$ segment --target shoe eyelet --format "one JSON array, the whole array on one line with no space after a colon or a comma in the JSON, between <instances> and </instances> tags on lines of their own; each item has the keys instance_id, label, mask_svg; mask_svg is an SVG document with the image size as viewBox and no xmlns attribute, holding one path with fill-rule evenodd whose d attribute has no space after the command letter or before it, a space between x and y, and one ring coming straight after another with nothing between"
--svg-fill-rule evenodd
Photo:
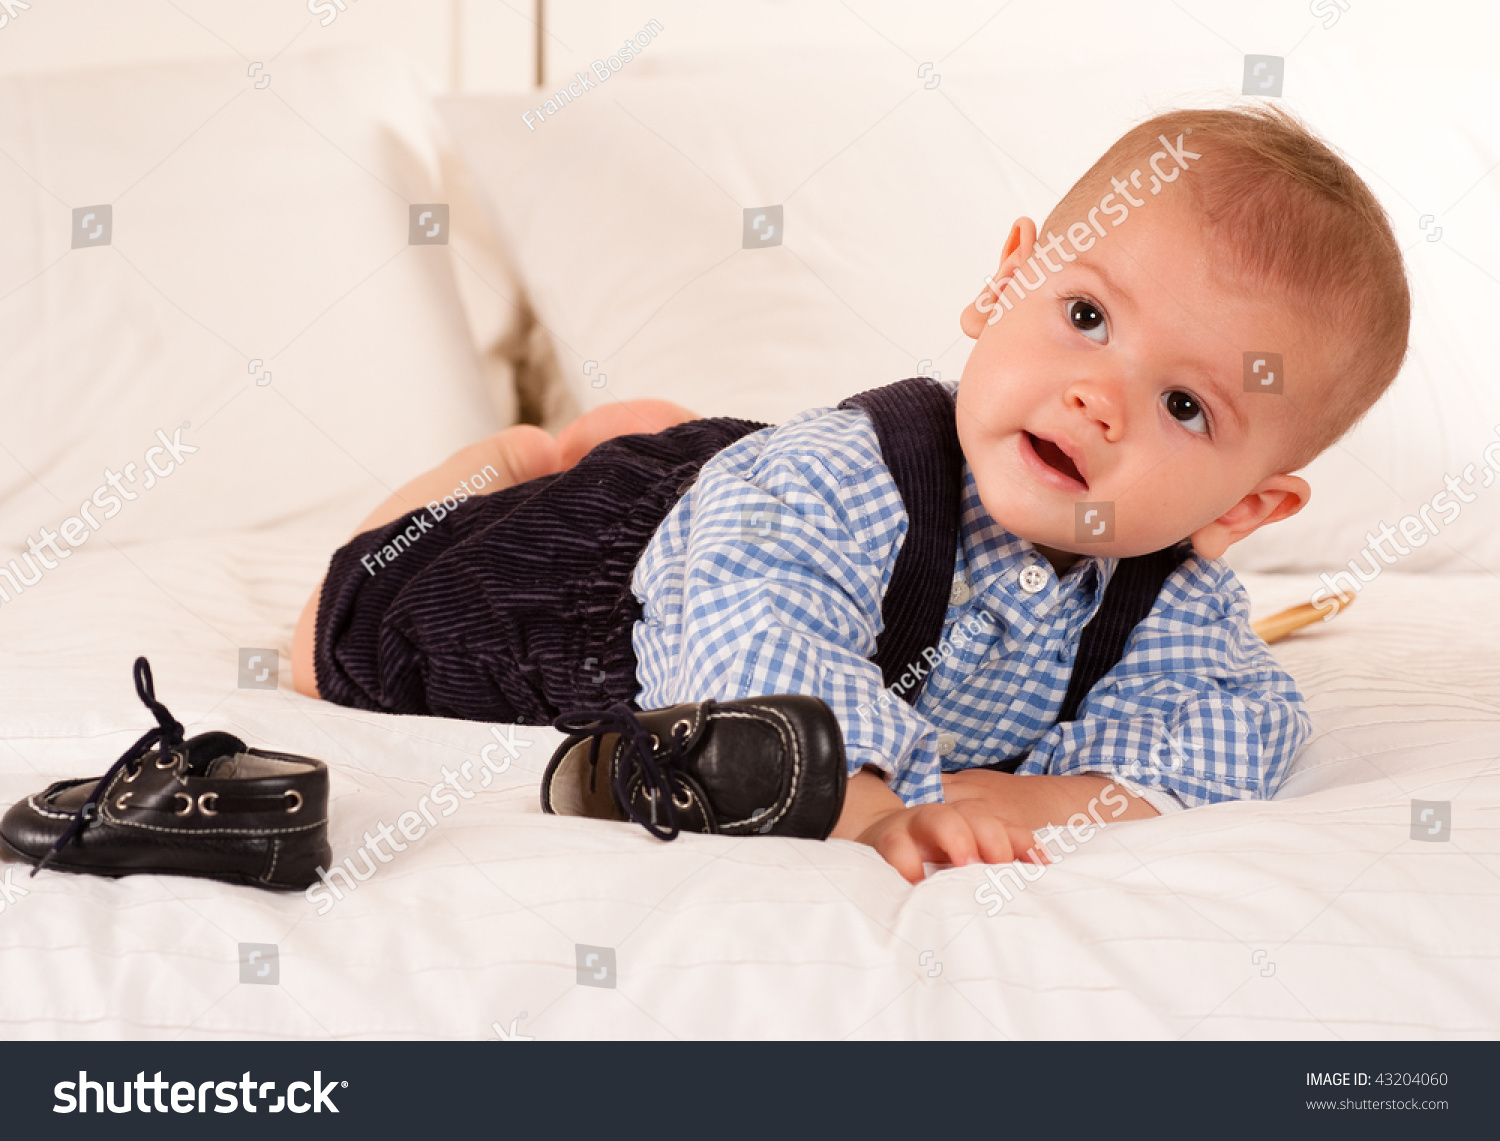
<instances>
[{"instance_id":1,"label":"shoe eyelet","mask_svg":"<svg viewBox=\"0 0 1500 1141\"><path fill-rule=\"evenodd\" d=\"M211 803L216 803L219 798L219 793L210 791L202 794L198 797L197 806L200 813L208 818L218 814L218 810L210 806Z\"/></svg>"},{"instance_id":2,"label":"shoe eyelet","mask_svg":"<svg viewBox=\"0 0 1500 1141\"><path fill-rule=\"evenodd\" d=\"M692 722L686 718L682 718L673 723L672 732L674 737L680 728L685 736L691 735L693 727Z\"/></svg>"},{"instance_id":3,"label":"shoe eyelet","mask_svg":"<svg viewBox=\"0 0 1500 1141\"><path fill-rule=\"evenodd\" d=\"M157 768L163 770L172 768L176 766L178 762L178 756L176 750L162 750L159 746L158 753L158 757L155 763Z\"/></svg>"},{"instance_id":4,"label":"shoe eyelet","mask_svg":"<svg viewBox=\"0 0 1500 1141\"><path fill-rule=\"evenodd\" d=\"M298 790L288 789L283 792L283 797L292 799L291 805L285 809L287 814L294 814L300 810L305 800Z\"/></svg>"},{"instance_id":5,"label":"shoe eyelet","mask_svg":"<svg viewBox=\"0 0 1500 1141\"><path fill-rule=\"evenodd\" d=\"M117 811L126 811L128 802L133 795L133 791L127 791L117 798L114 806Z\"/></svg>"},{"instance_id":6,"label":"shoe eyelet","mask_svg":"<svg viewBox=\"0 0 1500 1141\"><path fill-rule=\"evenodd\" d=\"M184 806L180 809L172 811L175 816L184 817L192 813L194 806L194 802L193 798L182 792L173 793L173 799L184 801Z\"/></svg>"},{"instance_id":7,"label":"shoe eyelet","mask_svg":"<svg viewBox=\"0 0 1500 1141\"><path fill-rule=\"evenodd\" d=\"M681 810L686 810L692 807L694 802L694 796L693 791L689 788L684 788L685 797L681 801L674 790L672 798L674 806Z\"/></svg>"},{"instance_id":8,"label":"shoe eyelet","mask_svg":"<svg viewBox=\"0 0 1500 1141\"><path fill-rule=\"evenodd\" d=\"M122 783L133 783L140 775L144 765L138 765L133 770L128 768L121 779Z\"/></svg>"},{"instance_id":9,"label":"shoe eyelet","mask_svg":"<svg viewBox=\"0 0 1500 1141\"><path fill-rule=\"evenodd\" d=\"M654 733L649 735L650 746L653 752L657 751L660 746L660 738Z\"/></svg>"}]
</instances>

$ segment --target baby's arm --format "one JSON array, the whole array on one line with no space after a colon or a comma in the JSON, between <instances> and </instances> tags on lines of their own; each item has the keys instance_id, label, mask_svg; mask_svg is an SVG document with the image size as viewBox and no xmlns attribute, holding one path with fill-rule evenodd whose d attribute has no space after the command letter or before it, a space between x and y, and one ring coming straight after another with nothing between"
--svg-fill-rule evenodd
<instances>
[{"instance_id":1,"label":"baby's arm","mask_svg":"<svg viewBox=\"0 0 1500 1141\"><path fill-rule=\"evenodd\" d=\"M1084 697L1077 720L1055 724L1033 747L1013 775L975 769L944 775L945 797L979 797L1006 815L1036 827L1039 820L1062 825L1065 809L1094 816L1084 805L1097 795L1109 819L1128 819L1231 799L1270 798L1312 728L1297 686L1249 624L1249 598L1223 564L1192 557L1167 580L1157 605L1131 637L1126 655Z\"/></svg>"},{"instance_id":2,"label":"baby's arm","mask_svg":"<svg viewBox=\"0 0 1500 1141\"><path fill-rule=\"evenodd\" d=\"M1158 810L1117 780L1100 773L1019 776L1015 774L976 768L943 775L944 800L948 803L976 802L1002 817L1034 831L1050 825L1064 826L1070 817L1080 814L1096 819L1118 820L1147 818L1159 815Z\"/></svg>"}]
</instances>

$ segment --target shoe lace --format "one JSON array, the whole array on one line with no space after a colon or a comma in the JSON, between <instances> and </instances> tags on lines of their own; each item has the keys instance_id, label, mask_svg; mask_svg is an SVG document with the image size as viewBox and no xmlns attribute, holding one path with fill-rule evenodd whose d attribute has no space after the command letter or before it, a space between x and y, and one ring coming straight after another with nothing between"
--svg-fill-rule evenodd
<instances>
[{"instance_id":1,"label":"shoe lace","mask_svg":"<svg viewBox=\"0 0 1500 1141\"><path fill-rule=\"evenodd\" d=\"M146 754L159 743L163 752L177 750L183 743L185 729L155 697L153 680L148 660L142 655L134 663L133 674L137 695L158 719L158 725L147 732L120 757L96 783L94 789L78 810L73 821L31 873L33 877L44 868L70 843L77 839L98 817L98 802L121 769L128 769L132 776L138 771Z\"/></svg>"},{"instance_id":2,"label":"shoe lace","mask_svg":"<svg viewBox=\"0 0 1500 1141\"><path fill-rule=\"evenodd\" d=\"M571 734L582 734L592 738L589 760L591 772L590 787L594 787L602 739L606 734L617 733L624 743L626 760L634 752L634 763L617 766L611 777L616 800L633 820L659 839L669 842L680 833L674 784L681 784L676 769L684 757L682 746L687 732L677 724L669 737L670 756L658 759L653 744L654 736L639 721L634 710L624 703L617 703L606 709L568 711L558 716L552 724L555 728ZM639 811L629 793L629 781L633 769L639 772L641 788L652 807L648 817ZM666 827L661 827L659 808L665 803Z\"/></svg>"}]
</instances>

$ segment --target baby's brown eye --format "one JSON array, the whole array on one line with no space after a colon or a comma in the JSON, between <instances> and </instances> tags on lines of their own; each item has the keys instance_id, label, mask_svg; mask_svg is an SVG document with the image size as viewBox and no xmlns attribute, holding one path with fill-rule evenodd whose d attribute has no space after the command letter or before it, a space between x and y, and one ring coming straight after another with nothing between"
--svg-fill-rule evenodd
<instances>
[{"instance_id":1,"label":"baby's brown eye","mask_svg":"<svg viewBox=\"0 0 1500 1141\"><path fill-rule=\"evenodd\" d=\"M1066 312L1073 327L1091 339L1101 344L1108 340L1108 330L1105 318L1101 310L1092 302L1085 299L1076 298L1069 301Z\"/></svg>"},{"instance_id":2,"label":"baby's brown eye","mask_svg":"<svg viewBox=\"0 0 1500 1141\"><path fill-rule=\"evenodd\" d=\"M1190 393L1179 390L1174 390L1165 394L1164 399L1169 414L1199 434L1207 434L1207 417L1201 405ZM1193 421L1203 421L1196 428Z\"/></svg>"}]
</instances>

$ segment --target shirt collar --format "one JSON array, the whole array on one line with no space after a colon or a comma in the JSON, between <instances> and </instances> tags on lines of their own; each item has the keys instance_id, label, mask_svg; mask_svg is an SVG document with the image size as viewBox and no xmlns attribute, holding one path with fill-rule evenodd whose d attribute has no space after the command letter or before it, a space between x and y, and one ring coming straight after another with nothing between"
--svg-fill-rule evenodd
<instances>
[{"instance_id":1,"label":"shirt collar","mask_svg":"<svg viewBox=\"0 0 1500 1141\"><path fill-rule=\"evenodd\" d=\"M966 458L963 464L963 484L960 529L961 570L973 595L988 594L996 604L1019 605L1033 620L1054 609L1060 597L1077 596L1091 616L1120 560L1109 556L1083 556L1060 579L1047 559L1028 541L1005 529L988 514L980 499L972 470ZM1027 591L1022 584L1023 573L1035 582L1036 572L1035 567L1045 575L1045 583L1040 590Z\"/></svg>"}]
</instances>

